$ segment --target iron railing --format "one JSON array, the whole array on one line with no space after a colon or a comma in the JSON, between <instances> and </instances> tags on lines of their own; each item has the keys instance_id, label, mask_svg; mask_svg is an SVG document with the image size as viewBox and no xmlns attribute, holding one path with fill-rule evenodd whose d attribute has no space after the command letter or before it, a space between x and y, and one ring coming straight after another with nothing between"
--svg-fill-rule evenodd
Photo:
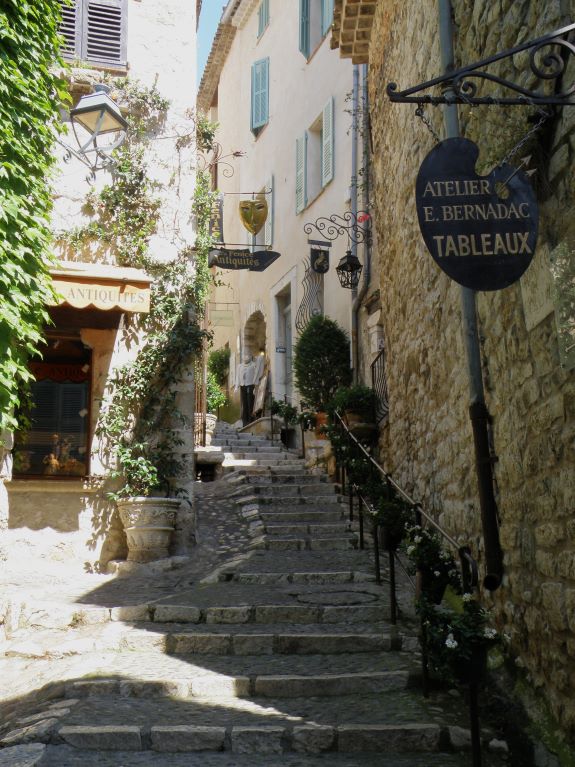
<instances>
[{"instance_id":1,"label":"iron railing","mask_svg":"<svg viewBox=\"0 0 575 767\"><path fill-rule=\"evenodd\" d=\"M385 366L385 351L383 348L371 364L372 388L377 396L376 417L376 424L380 423L389 415L389 403L387 382Z\"/></svg>"},{"instance_id":2,"label":"iron railing","mask_svg":"<svg viewBox=\"0 0 575 767\"><path fill-rule=\"evenodd\" d=\"M353 435L339 413L335 412L334 417L337 425L343 432L354 453L363 457L388 489L404 500L407 505L413 507L415 524L430 526L440 535L442 540L458 553L462 585L465 592L470 592L477 588L479 582L478 567L469 546L461 546L423 509L421 504L413 499L383 468L373 457L362 443ZM354 484L351 479L347 482L349 506L349 521L354 522L354 497L358 498L359 548L365 549L365 519L370 523L373 543L374 567L375 578L378 584L382 583L380 554L379 531L381 525L371 502L364 495L361 488ZM473 767L481 767L481 747L478 702L478 682L469 682L469 704ZM396 589L396 563L409 578L407 571L397 553L390 548L388 552L389 570L390 623L397 625L398 607ZM429 667L426 628L422 617L420 626L422 665L422 684L424 697L429 697ZM337 468L338 476L341 482L342 494L346 493L346 467L344 461L339 461ZM415 589L415 584L410 578L411 584Z\"/></svg>"}]
</instances>

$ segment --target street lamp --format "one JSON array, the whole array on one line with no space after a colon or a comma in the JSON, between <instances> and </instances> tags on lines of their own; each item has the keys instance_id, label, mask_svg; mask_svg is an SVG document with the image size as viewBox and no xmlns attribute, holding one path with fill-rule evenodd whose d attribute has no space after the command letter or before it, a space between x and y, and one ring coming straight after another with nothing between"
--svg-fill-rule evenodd
<instances>
[{"instance_id":1,"label":"street lamp","mask_svg":"<svg viewBox=\"0 0 575 767\"><path fill-rule=\"evenodd\" d=\"M98 170L112 168L115 163L111 155L126 139L127 122L122 115L119 106L109 97L109 86L99 84L95 86L92 94L84 95L77 104L70 112L70 118L73 130L79 149L75 149L60 141L58 142L67 150L64 159L67 163L73 156L90 169L92 179ZM102 144L102 136L106 136L110 139Z\"/></svg>"},{"instance_id":2,"label":"street lamp","mask_svg":"<svg viewBox=\"0 0 575 767\"><path fill-rule=\"evenodd\" d=\"M357 289L363 267L357 256L353 255L350 249L341 259L336 269L342 288Z\"/></svg>"}]
</instances>

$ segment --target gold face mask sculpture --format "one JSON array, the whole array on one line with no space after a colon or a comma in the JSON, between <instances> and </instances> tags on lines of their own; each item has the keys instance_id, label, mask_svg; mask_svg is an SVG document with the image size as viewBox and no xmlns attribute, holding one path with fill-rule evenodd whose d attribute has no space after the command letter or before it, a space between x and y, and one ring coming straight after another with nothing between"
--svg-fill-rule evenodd
<instances>
[{"instance_id":1,"label":"gold face mask sculpture","mask_svg":"<svg viewBox=\"0 0 575 767\"><path fill-rule=\"evenodd\" d=\"M240 217L243 225L252 235L258 234L264 225L268 214L268 206L267 201L263 198L258 198L254 200L244 200L240 201L239 206Z\"/></svg>"}]
</instances>

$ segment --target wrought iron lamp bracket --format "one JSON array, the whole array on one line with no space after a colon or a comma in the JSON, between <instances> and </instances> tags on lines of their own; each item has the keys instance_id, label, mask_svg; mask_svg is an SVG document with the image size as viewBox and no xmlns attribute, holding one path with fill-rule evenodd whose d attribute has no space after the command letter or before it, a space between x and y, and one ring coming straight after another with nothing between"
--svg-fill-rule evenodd
<instances>
[{"instance_id":1,"label":"wrought iron lamp bracket","mask_svg":"<svg viewBox=\"0 0 575 767\"><path fill-rule=\"evenodd\" d=\"M562 82L570 56L575 56L575 45L571 41L575 23L541 37L431 80L401 91L395 82L388 83L386 90L391 102L439 105L444 104L489 105L537 105L560 106L575 105L575 82L566 86ZM555 81L558 89L553 93L546 93L542 90L530 89L521 86L517 83L485 71L490 65L505 59L510 59L523 52L529 52L529 66L531 74L535 76L539 87L545 82ZM510 95L477 95L478 85L483 82L490 82L510 91ZM423 93L429 90L433 93Z\"/></svg>"}]
</instances>

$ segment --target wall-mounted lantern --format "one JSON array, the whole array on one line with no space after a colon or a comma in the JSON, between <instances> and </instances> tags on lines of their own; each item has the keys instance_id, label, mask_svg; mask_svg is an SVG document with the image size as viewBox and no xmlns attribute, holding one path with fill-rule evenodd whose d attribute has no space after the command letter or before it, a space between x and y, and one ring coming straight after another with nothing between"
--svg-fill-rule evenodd
<instances>
[{"instance_id":1,"label":"wall-mounted lantern","mask_svg":"<svg viewBox=\"0 0 575 767\"><path fill-rule=\"evenodd\" d=\"M70 110L70 118L74 134L79 148L75 149L60 141L58 142L67 150L63 160L69 161L73 156L89 168L91 178L98 170L113 168L115 163L112 157L113 151L122 145L126 138L127 122L122 115L119 106L109 97L109 87L101 84L94 87L94 93L83 96L75 107ZM102 141L102 136L107 138Z\"/></svg>"},{"instance_id":2,"label":"wall-mounted lantern","mask_svg":"<svg viewBox=\"0 0 575 767\"><path fill-rule=\"evenodd\" d=\"M353 212L347 210L343 215L333 214L328 217L320 217L314 222L309 222L304 225L304 232L309 235L315 232L328 241L322 242L308 239L308 243L325 249L340 236L348 236L348 249L336 268L340 283L344 288L357 289L363 267L354 251L359 243L371 244L371 215L366 211ZM313 260L316 251L312 248L311 252Z\"/></svg>"},{"instance_id":3,"label":"wall-mounted lantern","mask_svg":"<svg viewBox=\"0 0 575 767\"><path fill-rule=\"evenodd\" d=\"M361 274L363 267L357 256L353 255L350 249L341 259L336 269L341 286L350 289L355 289L358 287Z\"/></svg>"}]
</instances>

